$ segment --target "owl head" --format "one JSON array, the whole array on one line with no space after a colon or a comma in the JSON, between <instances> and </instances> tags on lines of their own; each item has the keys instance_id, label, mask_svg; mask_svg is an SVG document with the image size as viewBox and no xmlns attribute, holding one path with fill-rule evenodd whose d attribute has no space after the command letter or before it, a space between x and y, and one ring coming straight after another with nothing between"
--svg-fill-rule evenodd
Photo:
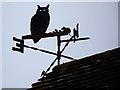
<instances>
[{"instance_id":1,"label":"owl head","mask_svg":"<svg viewBox=\"0 0 120 90\"><path fill-rule=\"evenodd\" d=\"M49 11L48 7L49 9L49 3L46 7L40 7L38 4L37 7L38 7L36 13L46 12L50 12Z\"/></svg>"}]
</instances>

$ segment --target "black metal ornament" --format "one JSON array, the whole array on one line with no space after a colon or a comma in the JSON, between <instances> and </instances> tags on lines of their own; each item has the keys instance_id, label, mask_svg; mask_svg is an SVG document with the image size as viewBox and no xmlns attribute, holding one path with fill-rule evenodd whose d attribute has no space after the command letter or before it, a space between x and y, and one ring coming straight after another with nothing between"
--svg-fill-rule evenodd
<instances>
[{"instance_id":1,"label":"black metal ornament","mask_svg":"<svg viewBox=\"0 0 120 90\"><path fill-rule=\"evenodd\" d=\"M50 69L54 64L57 60L58 61L58 65L60 65L60 61L61 57L66 58L72 60L78 60L76 59L75 59L69 56L63 55L62 54L65 49L69 44L69 43L73 41L75 43L76 41L85 40L91 39L89 37L79 38L79 23L78 25L77 23L76 28L73 29L73 34L69 39L61 40L61 37L64 36L70 35L71 31L71 29L67 27L62 27L61 30L59 30L55 29L55 31L47 33L46 33L40 37L43 38L57 37L57 46L58 50L57 48L57 53L54 53L54 52L42 49L37 49L39 48L29 46L24 44L24 41L30 39L32 39L37 36L33 35L25 35L21 37L23 38L19 39L15 37L13 37L13 41L16 41L16 47L12 47L13 52L14 51L17 51L23 53L24 53L24 48L27 48L39 51L50 54L58 56L55 58L55 59L48 68L47 70L42 72L41 76L44 77ZM59 47L61 47L61 43L66 43L62 49Z\"/></svg>"}]
</instances>

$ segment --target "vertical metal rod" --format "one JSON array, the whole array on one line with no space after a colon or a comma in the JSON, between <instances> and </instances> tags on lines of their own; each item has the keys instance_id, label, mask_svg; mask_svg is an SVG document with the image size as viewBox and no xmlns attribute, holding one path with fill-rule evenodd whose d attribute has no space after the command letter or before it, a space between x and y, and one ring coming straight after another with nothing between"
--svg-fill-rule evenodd
<instances>
[{"instance_id":1,"label":"vertical metal rod","mask_svg":"<svg viewBox=\"0 0 120 90\"><path fill-rule=\"evenodd\" d=\"M58 49L57 53L58 61L58 65L60 65L60 47L61 41L60 40L60 36L57 36L57 43Z\"/></svg>"}]
</instances>

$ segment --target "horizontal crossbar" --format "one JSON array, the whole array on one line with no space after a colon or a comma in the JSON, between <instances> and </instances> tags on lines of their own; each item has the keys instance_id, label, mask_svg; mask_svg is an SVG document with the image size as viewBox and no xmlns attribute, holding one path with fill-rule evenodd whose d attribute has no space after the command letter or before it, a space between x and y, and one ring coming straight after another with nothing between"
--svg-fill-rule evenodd
<instances>
[{"instance_id":1,"label":"horizontal crossbar","mask_svg":"<svg viewBox=\"0 0 120 90\"><path fill-rule=\"evenodd\" d=\"M70 39L66 40L61 40L61 42L75 41L83 40L87 40L91 38L88 37L83 38L74 39L68 40Z\"/></svg>"},{"instance_id":2,"label":"horizontal crossbar","mask_svg":"<svg viewBox=\"0 0 120 90\"><path fill-rule=\"evenodd\" d=\"M58 36L64 36L69 34L69 32L63 32L65 31L61 32L63 31L59 32L55 32L51 33L53 32L49 33L44 33L44 35L40 33L41 34L33 35L28 35L22 36L22 39L33 39L33 38L41 36L41 38L53 37Z\"/></svg>"}]
</instances>

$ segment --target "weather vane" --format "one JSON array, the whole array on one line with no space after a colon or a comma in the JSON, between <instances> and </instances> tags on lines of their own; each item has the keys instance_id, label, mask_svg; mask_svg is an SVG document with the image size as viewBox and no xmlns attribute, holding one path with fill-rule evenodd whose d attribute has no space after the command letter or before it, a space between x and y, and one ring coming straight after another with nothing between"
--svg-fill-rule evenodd
<instances>
[{"instance_id":1,"label":"weather vane","mask_svg":"<svg viewBox=\"0 0 120 90\"><path fill-rule=\"evenodd\" d=\"M47 33L46 32L47 29L49 25L50 20L49 9L49 4L45 7L41 7L38 5L37 5L38 7L36 11L36 13L31 19L30 27L31 33L31 35L25 35L21 37L23 38L19 39L15 37L13 37L13 41L16 41L16 47L12 47L12 48L13 51L17 51L23 53L24 53L24 48L28 48L50 54L58 56L55 59L46 71L47 72L43 71L41 75L42 76L44 77L50 69L54 64L57 60L58 61L58 65L60 65L60 61L61 57L63 57L71 60L75 60L75 59L69 56L63 55L62 54L62 53L69 44L69 42L73 41L75 43L77 41L82 40L86 40L90 39L89 37L79 38L79 24L77 24L75 28L73 30L73 34L70 38L65 40L61 40L62 35L63 36L66 36L70 34L71 33L71 29L68 27L63 27L59 30L55 29L55 31ZM51 37L57 37L57 46L58 48L57 53L52 52L47 50L41 49L37 49L39 48L29 46L24 44L24 41L29 39L33 39L33 42L36 43L41 39L44 38L49 38ZM60 47L62 42L63 43L66 42L65 46L64 46L62 50Z\"/></svg>"}]
</instances>

